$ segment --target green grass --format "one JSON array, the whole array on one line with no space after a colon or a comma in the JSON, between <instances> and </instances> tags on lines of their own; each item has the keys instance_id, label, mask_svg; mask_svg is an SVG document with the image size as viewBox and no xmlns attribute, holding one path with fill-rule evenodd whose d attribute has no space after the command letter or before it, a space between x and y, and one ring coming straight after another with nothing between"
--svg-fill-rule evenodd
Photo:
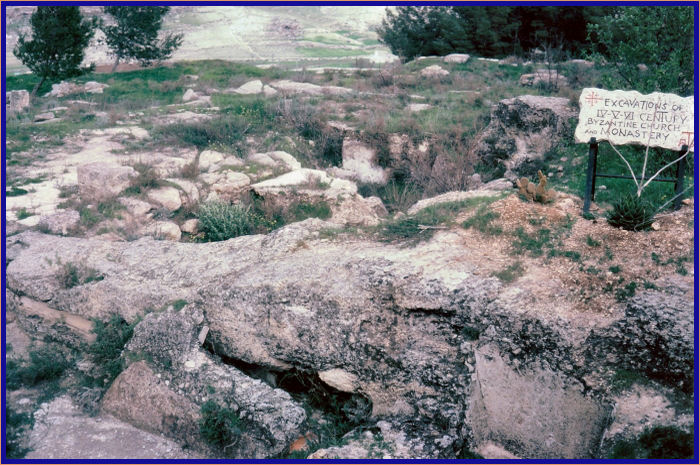
<instances>
[{"instance_id":1,"label":"green grass","mask_svg":"<svg viewBox=\"0 0 700 465\"><path fill-rule=\"evenodd\" d=\"M240 416L233 410L223 406L211 400L209 400L202 405L200 409L201 418L199 422L199 427L200 433L206 442L220 449L224 450L229 446L233 445L237 442L238 438L244 430Z\"/></svg>"},{"instance_id":2,"label":"green grass","mask_svg":"<svg viewBox=\"0 0 700 465\"><path fill-rule=\"evenodd\" d=\"M487 206L481 206L471 217L462 223L462 227L466 229L472 228L484 234L492 236L499 235L503 233L502 227L493 225L491 222L501 216L496 212L489 210Z\"/></svg>"},{"instance_id":3,"label":"green grass","mask_svg":"<svg viewBox=\"0 0 700 465\"><path fill-rule=\"evenodd\" d=\"M316 58L341 57L351 57L371 55L373 53L367 50L359 49L327 48L317 47L297 47L296 51L305 57Z\"/></svg>"},{"instance_id":4,"label":"green grass","mask_svg":"<svg viewBox=\"0 0 700 465\"><path fill-rule=\"evenodd\" d=\"M489 204L498 199L493 197L475 197L463 201L442 203L425 208L414 214L386 222L379 230L381 239L385 241L408 241L412 243L431 239L437 229L444 229L452 224L455 216L461 211L484 203Z\"/></svg>"},{"instance_id":5,"label":"green grass","mask_svg":"<svg viewBox=\"0 0 700 465\"><path fill-rule=\"evenodd\" d=\"M104 278L98 271L87 267L85 265L68 262L63 265L58 271L56 276L63 288L68 289L81 285L82 285L103 280Z\"/></svg>"},{"instance_id":6,"label":"green grass","mask_svg":"<svg viewBox=\"0 0 700 465\"><path fill-rule=\"evenodd\" d=\"M94 320L94 327L93 331L96 335L96 341L90 345L87 352L92 358L98 368L91 382L101 386L108 386L118 375L124 369L124 363L121 357L122 350L133 334L133 329L139 321L135 321L130 324L118 315L114 314L105 322L98 320Z\"/></svg>"},{"instance_id":7,"label":"green grass","mask_svg":"<svg viewBox=\"0 0 700 465\"><path fill-rule=\"evenodd\" d=\"M59 379L68 368L72 365L68 358L58 349L53 346L46 345L39 348L34 349L29 352L29 360L7 360L6 384L8 389L12 390L17 389L22 386L30 387L53 382Z\"/></svg>"},{"instance_id":8,"label":"green grass","mask_svg":"<svg viewBox=\"0 0 700 465\"><path fill-rule=\"evenodd\" d=\"M319 200L314 202L306 202L296 203L291 206L288 211L288 215L292 221L302 221L308 218L315 218L326 219L330 218L332 213L329 204L323 200Z\"/></svg>"},{"instance_id":9,"label":"green grass","mask_svg":"<svg viewBox=\"0 0 700 465\"><path fill-rule=\"evenodd\" d=\"M16 216L18 220L22 220L28 218L32 216L35 216L35 213L29 211L25 208L23 207L16 212Z\"/></svg>"},{"instance_id":10,"label":"green grass","mask_svg":"<svg viewBox=\"0 0 700 465\"><path fill-rule=\"evenodd\" d=\"M518 279L521 275L522 276L525 270L520 261L516 261L503 269L492 274L500 280L505 283L511 283Z\"/></svg>"},{"instance_id":11,"label":"green grass","mask_svg":"<svg viewBox=\"0 0 700 465\"><path fill-rule=\"evenodd\" d=\"M22 439L24 432L32 428L33 424L33 416L25 412L18 412L13 409L8 402L5 405L5 411L6 433L5 439L6 453L7 457L13 459L21 459L31 450L24 447Z\"/></svg>"}]
</instances>

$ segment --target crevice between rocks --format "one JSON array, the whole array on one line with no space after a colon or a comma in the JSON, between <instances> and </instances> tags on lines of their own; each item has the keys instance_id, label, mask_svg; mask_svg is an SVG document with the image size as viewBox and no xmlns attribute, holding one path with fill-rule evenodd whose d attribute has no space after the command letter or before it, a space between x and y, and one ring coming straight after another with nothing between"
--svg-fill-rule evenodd
<instances>
[{"instance_id":1,"label":"crevice between rocks","mask_svg":"<svg viewBox=\"0 0 700 465\"><path fill-rule=\"evenodd\" d=\"M372 408L372 400L362 394L344 392L333 387L322 381L317 372L298 368L279 370L223 355L217 352L214 345L210 340L206 340L202 347L213 356L217 358L224 364L235 368L252 378L260 380L275 389L280 389L288 393L294 400L302 405L307 413L307 430L303 440L307 445L302 451L311 452L319 448L342 444L345 436L352 431L356 433L376 428L375 421L371 416ZM294 453L294 443L287 453Z\"/></svg>"}]
</instances>

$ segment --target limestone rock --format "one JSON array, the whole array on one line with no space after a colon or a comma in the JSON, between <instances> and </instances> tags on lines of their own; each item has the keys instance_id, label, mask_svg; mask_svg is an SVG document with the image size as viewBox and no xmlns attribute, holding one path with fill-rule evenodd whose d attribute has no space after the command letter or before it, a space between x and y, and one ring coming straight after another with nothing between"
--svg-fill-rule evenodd
<instances>
[{"instance_id":1,"label":"limestone rock","mask_svg":"<svg viewBox=\"0 0 700 465\"><path fill-rule=\"evenodd\" d=\"M184 222L180 227L181 231L190 234L196 234L198 230L198 219L194 218L196 219L190 219Z\"/></svg>"},{"instance_id":2,"label":"limestone rock","mask_svg":"<svg viewBox=\"0 0 700 465\"><path fill-rule=\"evenodd\" d=\"M530 164L542 158L544 154L561 141L573 137L569 120L576 116L576 111L570 107L568 99L557 97L543 97L527 95L514 98L502 100L492 108L489 124L479 136L475 155L486 165L494 168L501 167L514 171L517 175L535 175L536 169L527 169Z\"/></svg>"},{"instance_id":3,"label":"limestone rock","mask_svg":"<svg viewBox=\"0 0 700 465\"><path fill-rule=\"evenodd\" d=\"M6 93L6 110L9 114L18 113L23 111L30 107L30 96L28 91L24 90L14 90Z\"/></svg>"},{"instance_id":4,"label":"limestone rock","mask_svg":"<svg viewBox=\"0 0 700 465\"><path fill-rule=\"evenodd\" d=\"M299 188L308 187L312 188L320 184L326 184L330 185L332 179L324 172L319 170L305 169L301 169L295 170L272 179L266 180L250 186L256 191L261 193L267 191L285 189L295 187Z\"/></svg>"},{"instance_id":5,"label":"limestone rock","mask_svg":"<svg viewBox=\"0 0 700 465\"><path fill-rule=\"evenodd\" d=\"M386 184L388 178L388 174L386 170L376 165L377 154L375 150L364 143L353 139L347 138L343 140L342 157L343 161L342 168L354 173L357 180L363 183L382 184Z\"/></svg>"},{"instance_id":6,"label":"limestone rock","mask_svg":"<svg viewBox=\"0 0 700 465\"><path fill-rule=\"evenodd\" d=\"M233 90L233 92L239 94L243 95L258 94L262 93L264 85L263 85L262 81L258 80L254 80L246 83Z\"/></svg>"},{"instance_id":7,"label":"limestone rock","mask_svg":"<svg viewBox=\"0 0 700 465\"><path fill-rule=\"evenodd\" d=\"M109 199L115 197L130 185L131 179L138 174L132 167L100 162L96 162L78 166L77 171L78 183L81 199L99 201Z\"/></svg>"},{"instance_id":8,"label":"limestone rock","mask_svg":"<svg viewBox=\"0 0 700 465\"><path fill-rule=\"evenodd\" d=\"M157 434L163 434L189 446L196 444L199 439L199 432L198 421L200 417L199 410L195 404L184 397L171 390L153 371L145 362L141 361L132 364L116 378L103 398L102 408L106 412L141 429Z\"/></svg>"},{"instance_id":9,"label":"limestone rock","mask_svg":"<svg viewBox=\"0 0 700 465\"><path fill-rule=\"evenodd\" d=\"M109 415L101 414L96 417L90 417L80 411L66 394L44 404L34 413L34 425L29 435L30 450L25 458L29 460L39 459L62 460L117 460L128 459L132 460L197 459L203 457L190 451L185 450L174 441L136 428Z\"/></svg>"},{"instance_id":10,"label":"limestone rock","mask_svg":"<svg viewBox=\"0 0 700 465\"><path fill-rule=\"evenodd\" d=\"M80 220L80 214L74 210L65 210L52 215L42 217L39 222L40 229L44 229L53 234L67 235L71 231L78 227Z\"/></svg>"},{"instance_id":11,"label":"limestone rock","mask_svg":"<svg viewBox=\"0 0 700 465\"><path fill-rule=\"evenodd\" d=\"M184 102L189 102L193 100L198 99L199 95L192 89L187 89L182 98L183 103Z\"/></svg>"},{"instance_id":12,"label":"limestone rock","mask_svg":"<svg viewBox=\"0 0 700 465\"><path fill-rule=\"evenodd\" d=\"M339 205L333 205L332 208L333 213L330 221L338 224L352 226L376 226L381 223L381 218L388 214L381 200L377 197L373 197L366 199L358 195L353 195L342 199Z\"/></svg>"},{"instance_id":13,"label":"limestone rock","mask_svg":"<svg viewBox=\"0 0 700 465\"><path fill-rule=\"evenodd\" d=\"M201 152L199 156L199 169L202 171L208 171L211 166L216 164L220 162L224 159L224 154L216 151L210 150L206 150Z\"/></svg>"},{"instance_id":14,"label":"limestone rock","mask_svg":"<svg viewBox=\"0 0 700 465\"><path fill-rule=\"evenodd\" d=\"M130 197L122 197L118 199L120 203L124 206L131 215L138 217L143 217L150 211L155 207L149 203L136 198Z\"/></svg>"},{"instance_id":15,"label":"limestone rock","mask_svg":"<svg viewBox=\"0 0 700 465\"><path fill-rule=\"evenodd\" d=\"M278 80L270 83L270 86L279 91L286 93L293 93L291 94L301 93L313 95L322 95L322 87L311 83L303 83L286 80Z\"/></svg>"},{"instance_id":16,"label":"limestone rock","mask_svg":"<svg viewBox=\"0 0 700 465\"><path fill-rule=\"evenodd\" d=\"M449 54L443 57L443 61L446 63L451 63L458 64L465 63L469 60L470 56L470 55L466 54L452 53L454 54Z\"/></svg>"},{"instance_id":17,"label":"limestone rock","mask_svg":"<svg viewBox=\"0 0 700 465\"><path fill-rule=\"evenodd\" d=\"M198 203L200 198L199 190L195 184L191 181L185 179L175 178L169 178L165 180L170 183L174 186L181 191L180 194L180 198L182 201L183 205L193 205Z\"/></svg>"},{"instance_id":18,"label":"limestone rock","mask_svg":"<svg viewBox=\"0 0 700 465\"><path fill-rule=\"evenodd\" d=\"M301 168L301 164L290 154L283 151L272 151L274 152L260 153L256 153L252 154L248 157L249 161L266 166L275 167L281 166L289 170L296 170Z\"/></svg>"},{"instance_id":19,"label":"limestone rock","mask_svg":"<svg viewBox=\"0 0 700 465\"><path fill-rule=\"evenodd\" d=\"M445 70L445 69L438 65L432 65L425 68L420 71L420 76L426 78L440 78L449 75L449 71Z\"/></svg>"},{"instance_id":20,"label":"limestone rock","mask_svg":"<svg viewBox=\"0 0 700 465\"><path fill-rule=\"evenodd\" d=\"M153 237L160 240L177 241L181 240L181 231L179 226L175 223L168 221L156 221L145 226L142 231L142 234Z\"/></svg>"},{"instance_id":21,"label":"limestone rock","mask_svg":"<svg viewBox=\"0 0 700 465\"><path fill-rule=\"evenodd\" d=\"M522 75L519 80L520 85L533 87L532 86L546 85L555 88L568 86L568 81L566 77L555 70L539 69L534 72L534 73Z\"/></svg>"},{"instance_id":22,"label":"limestone rock","mask_svg":"<svg viewBox=\"0 0 700 465\"><path fill-rule=\"evenodd\" d=\"M278 92L278 91L271 87L267 85L264 85L263 90L263 95L266 97L270 97L275 96Z\"/></svg>"},{"instance_id":23,"label":"limestone rock","mask_svg":"<svg viewBox=\"0 0 700 465\"><path fill-rule=\"evenodd\" d=\"M188 333L196 350L172 364L170 385L183 384L183 397L202 400L208 383L215 388L217 402L227 399L253 420L251 438L282 431L272 442L282 450L301 435L304 413L285 393L240 375L232 367L222 366L200 348L197 339L201 324L210 327L205 341L226 357L283 371L295 367L317 372L339 369L356 376L357 392L371 401L373 420L401 422L382 436L397 438L386 442L406 444L404 452L388 451L392 457L439 457L490 440L518 457L546 457L581 458L594 455L601 440L602 425L610 421L609 384L597 380L622 368L642 372L668 387L692 392L694 357L694 304L691 292L665 289L640 291L620 311L606 315L573 313L565 299L547 302L547 310L524 308L523 302L536 302L538 288L506 286L486 273L470 257L469 245L458 232L445 231L413 247L379 243L359 237L349 241L329 240L321 233L329 228L329 223L313 218L281 228L268 235L245 236L218 243L186 243L155 241L149 238L120 243L47 235L29 230L6 238L8 294L44 301L44 305L87 319L119 314L131 322L148 307L159 308L182 298L204 314L202 322L172 326L174 333ZM104 280L64 290L56 280L57 261L82 263L104 276ZM19 324L28 325L37 318L21 317L22 308L8 298ZM169 355L162 342L181 339L160 337L153 349ZM187 315L162 312L162 323ZM275 400L256 401L256 395ZM47 335L58 334L49 325ZM255 445L245 451L261 450Z\"/></svg>"},{"instance_id":24,"label":"limestone rock","mask_svg":"<svg viewBox=\"0 0 700 465\"><path fill-rule=\"evenodd\" d=\"M59 98L74 94L83 93L97 93L101 94L105 88L110 87L106 84L100 83L93 81L86 82L84 86L66 81L52 85L52 90L45 95L48 97L54 97Z\"/></svg>"},{"instance_id":25,"label":"limestone rock","mask_svg":"<svg viewBox=\"0 0 700 465\"><path fill-rule=\"evenodd\" d=\"M183 205L180 196L180 192L175 187L167 186L149 190L147 194L147 199L151 202L164 208L170 211L176 211Z\"/></svg>"},{"instance_id":26,"label":"limestone rock","mask_svg":"<svg viewBox=\"0 0 700 465\"><path fill-rule=\"evenodd\" d=\"M247 174L226 170L211 187L211 191L223 196L228 197L237 194L250 185L251 181Z\"/></svg>"},{"instance_id":27,"label":"limestone rock","mask_svg":"<svg viewBox=\"0 0 700 465\"><path fill-rule=\"evenodd\" d=\"M51 120L55 119L55 115L53 112L50 111L46 112L40 113L34 116L34 122L42 122Z\"/></svg>"},{"instance_id":28,"label":"limestone rock","mask_svg":"<svg viewBox=\"0 0 700 465\"><path fill-rule=\"evenodd\" d=\"M342 369L337 368L323 371L318 373L320 379L327 384L341 391L348 392L355 392L358 386L358 380L357 376Z\"/></svg>"}]
</instances>

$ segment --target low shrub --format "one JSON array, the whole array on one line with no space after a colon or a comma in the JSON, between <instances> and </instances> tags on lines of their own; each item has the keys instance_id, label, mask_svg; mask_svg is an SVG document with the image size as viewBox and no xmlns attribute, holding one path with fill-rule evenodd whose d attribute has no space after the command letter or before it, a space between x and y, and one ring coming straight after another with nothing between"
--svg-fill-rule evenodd
<instances>
[{"instance_id":1,"label":"low shrub","mask_svg":"<svg viewBox=\"0 0 700 465\"><path fill-rule=\"evenodd\" d=\"M59 379L71 364L67 357L57 348L53 346L46 345L29 352L29 361L8 360L6 365L7 367L7 376L6 381L8 389L16 389L22 386L35 386L43 382L50 382Z\"/></svg>"},{"instance_id":2,"label":"low shrub","mask_svg":"<svg viewBox=\"0 0 700 465\"><path fill-rule=\"evenodd\" d=\"M631 231L639 231L649 229L654 220L655 211L653 206L649 203L634 194L629 194L621 197L613 203L612 209L607 215L607 220L610 225L614 227L619 227Z\"/></svg>"},{"instance_id":3,"label":"low shrub","mask_svg":"<svg viewBox=\"0 0 700 465\"><path fill-rule=\"evenodd\" d=\"M218 200L205 203L201 205L198 213L199 223L199 229L204 235L206 241L221 241L244 235L250 234L252 228L250 211L250 207L246 207L239 204L232 204Z\"/></svg>"},{"instance_id":4,"label":"low shrub","mask_svg":"<svg viewBox=\"0 0 700 465\"><path fill-rule=\"evenodd\" d=\"M124 368L123 362L121 354L126 344L131 338L133 334L133 330L138 321L129 324L123 318L115 314L110 317L110 319L105 322L98 320L94 321L94 327L93 331L96 335L96 341L90 345L88 351L100 372L100 376L98 380L98 384L110 384Z\"/></svg>"},{"instance_id":5,"label":"low shrub","mask_svg":"<svg viewBox=\"0 0 700 465\"><path fill-rule=\"evenodd\" d=\"M66 290L80 285L103 280L104 278L98 271L81 264L76 264L69 261L58 270L57 277L58 281Z\"/></svg>"},{"instance_id":6,"label":"low shrub","mask_svg":"<svg viewBox=\"0 0 700 465\"><path fill-rule=\"evenodd\" d=\"M223 450L236 444L242 432L241 420L239 415L231 409L224 407L213 401L209 400L202 405L200 410L201 416L199 424L200 433L205 440L210 444Z\"/></svg>"},{"instance_id":7,"label":"low shrub","mask_svg":"<svg viewBox=\"0 0 700 465\"><path fill-rule=\"evenodd\" d=\"M326 219L330 218L332 213L329 204L323 200L319 200L314 202L302 202L291 205L288 211L288 216L294 221L302 221L309 218L315 218Z\"/></svg>"},{"instance_id":8,"label":"low shrub","mask_svg":"<svg viewBox=\"0 0 700 465\"><path fill-rule=\"evenodd\" d=\"M5 446L5 450L7 458L16 459L23 458L30 449L24 447L22 439L24 431L32 427L33 423L33 417L29 413L19 412L15 411L7 402L5 405L5 421L6 427Z\"/></svg>"}]
</instances>

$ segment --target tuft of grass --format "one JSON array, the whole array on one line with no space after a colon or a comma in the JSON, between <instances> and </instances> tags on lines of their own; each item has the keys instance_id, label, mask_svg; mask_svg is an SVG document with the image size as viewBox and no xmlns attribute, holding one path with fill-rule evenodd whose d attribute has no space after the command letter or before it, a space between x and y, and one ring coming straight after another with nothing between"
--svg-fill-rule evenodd
<instances>
[{"instance_id":1,"label":"tuft of grass","mask_svg":"<svg viewBox=\"0 0 700 465\"><path fill-rule=\"evenodd\" d=\"M98 271L87 267L85 265L68 262L59 269L57 273L57 279L64 289L68 289L92 282L102 281L104 278Z\"/></svg>"},{"instance_id":2,"label":"tuft of grass","mask_svg":"<svg viewBox=\"0 0 700 465\"><path fill-rule=\"evenodd\" d=\"M618 302L623 302L634 296L636 291L637 285L636 281L631 281L622 288L615 289L615 297Z\"/></svg>"},{"instance_id":3,"label":"tuft of grass","mask_svg":"<svg viewBox=\"0 0 700 465\"><path fill-rule=\"evenodd\" d=\"M621 267L618 265L613 265L608 268L609 271L614 274L618 274L621 270Z\"/></svg>"},{"instance_id":4,"label":"tuft of grass","mask_svg":"<svg viewBox=\"0 0 700 465\"><path fill-rule=\"evenodd\" d=\"M16 212L16 216L18 220L22 220L30 217L35 215L35 213L29 211L25 208L23 207Z\"/></svg>"},{"instance_id":5,"label":"tuft of grass","mask_svg":"<svg viewBox=\"0 0 700 465\"><path fill-rule=\"evenodd\" d=\"M291 205L288 211L288 214L293 221L302 221L308 218L315 218L326 219L330 218L332 213L329 204L324 200L320 200L313 202L302 202Z\"/></svg>"},{"instance_id":6,"label":"tuft of grass","mask_svg":"<svg viewBox=\"0 0 700 465\"><path fill-rule=\"evenodd\" d=\"M551 247L552 241L552 237L551 230L544 228L539 229L532 235L525 232L524 227L519 227L514 231L515 239L513 242L514 251L517 255L528 251L532 257L536 257L543 256L543 247Z\"/></svg>"},{"instance_id":7,"label":"tuft of grass","mask_svg":"<svg viewBox=\"0 0 700 465\"><path fill-rule=\"evenodd\" d=\"M205 440L210 444L225 451L229 447L234 446L237 442L243 430L240 416L233 410L222 406L214 401L210 400L202 405L200 410L201 416L199 427L200 433Z\"/></svg>"},{"instance_id":8,"label":"tuft of grass","mask_svg":"<svg viewBox=\"0 0 700 465\"><path fill-rule=\"evenodd\" d=\"M521 261L516 261L502 270L492 274L500 280L505 283L511 283L518 279L521 275L522 276L525 270L523 266Z\"/></svg>"},{"instance_id":9,"label":"tuft of grass","mask_svg":"<svg viewBox=\"0 0 700 465\"><path fill-rule=\"evenodd\" d=\"M601 243L601 242L594 239L589 235L587 235L586 240L587 245L591 247L600 247Z\"/></svg>"},{"instance_id":10,"label":"tuft of grass","mask_svg":"<svg viewBox=\"0 0 700 465\"><path fill-rule=\"evenodd\" d=\"M499 226L492 225L492 221L499 218L499 214L488 209L487 206L481 206L474 214L474 215L462 223L462 226L466 229L473 228L482 233L490 236L494 236L502 234L504 230Z\"/></svg>"},{"instance_id":11,"label":"tuft of grass","mask_svg":"<svg viewBox=\"0 0 700 465\"><path fill-rule=\"evenodd\" d=\"M138 173L131 181L130 186L122 193L126 195L137 195L142 193L149 189L160 187L162 183L154 166L146 163L139 162L133 165L134 170Z\"/></svg>"},{"instance_id":12,"label":"tuft of grass","mask_svg":"<svg viewBox=\"0 0 700 465\"><path fill-rule=\"evenodd\" d=\"M199 225L199 229L204 235L206 241L222 241L243 235L250 234L252 227L250 211L250 207L245 207L239 204L232 204L221 201L211 201L201 205L198 213Z\"/></svg>"}]
</instances>

